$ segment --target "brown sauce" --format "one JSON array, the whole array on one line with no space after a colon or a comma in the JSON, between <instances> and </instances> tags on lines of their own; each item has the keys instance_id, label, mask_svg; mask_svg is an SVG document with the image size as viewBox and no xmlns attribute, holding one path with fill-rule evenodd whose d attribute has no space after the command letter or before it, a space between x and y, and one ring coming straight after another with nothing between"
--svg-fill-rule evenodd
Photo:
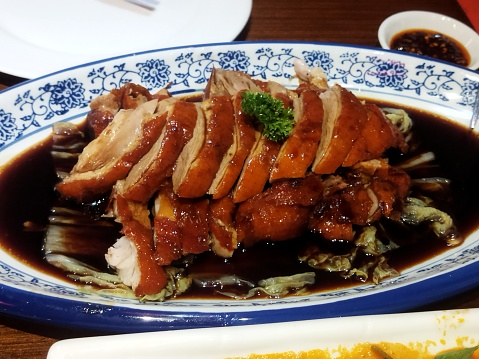
<instances>
[{"instance_id":1,"label":"brown sauce","mask_svg":"<svg viewBox=\"0 0 479 359\"><path fill-rule=\"evenodd\" d=\"M412 29L396 34L391 41L390 46L391 49L413 53L430 57L442 60L463 66L468 66L470 62L470 55L464 46L454 39L440 33L428 30L418 29Z\"/></svg>"},{"instance_id":2,"label":"brown sauce","mask_svg":"<svg viewBox=\"0 0 479 359\"><path fill-rule=\"evenodd\" d=\"M17 258L35 269L65 280L65 274L46 263L42 253L42 243L51 205L56 197L53 189L56 177L53 162L50 156L50 141L45 141L15 158L0 174L0 246ZM440 170L429 170L428 175L436 175L452 179L451 195L443 199L439 198L443 210L452 215L459 230L464 237L479 226L479 187L476 182L479 177L479 136L466 128L453 123L416 110L408 110L414 122L414 130L422 140L417 152L431 150L435 152ZM269 277L290 275L313 270L306 265L298 262L295 254L311 241L318 243L318 238L306 235L301 238L276 243L260 243L249 249L239 248L231 259L220 258L209 252L200 255L187 267L190 273L201 275L222 273L233 274L252 281ZM449 249L446 244L429 233L418 228L412 231L390 223L385 223L386 229L391 239L403 245L400 249L392 252L388 263L400 271L430 258ZM318 272L316 282L311 291L317 291L343 288L359 284L356 280L350 279L346 280L333 273ZM212 288L201 288L193 286L183 297L200 298L217 296ZM342 242L319 242L324 250L344 251L350 245ZM102 253L93 263L106 265ZM117 233L112 233L106 240L108 245L113 241ZM402 156L395 158L394 154L390 157L392 162L402 160ZM24 223L30 223L29 230L25 230Z\"/></svg>"},{"instance_id":3,"label":"brown sauce","mask_svg":"<svg viewBox=\"0 0 479 359\"><path fill-rule=\"evenodd\" d=\"M47 225L49 210L54 199L53 184L56 177L50 153L50 141L46 141L30 149L14 159L12 163L2 169L0 173L0 189L1 193L0 208L0 245L8 252L25 263L36 269L51 271L44 263L41 248L44 233L43 229ZM24 223L31 223L30 230L24 230Z\"/></svg>"}]
</instances>

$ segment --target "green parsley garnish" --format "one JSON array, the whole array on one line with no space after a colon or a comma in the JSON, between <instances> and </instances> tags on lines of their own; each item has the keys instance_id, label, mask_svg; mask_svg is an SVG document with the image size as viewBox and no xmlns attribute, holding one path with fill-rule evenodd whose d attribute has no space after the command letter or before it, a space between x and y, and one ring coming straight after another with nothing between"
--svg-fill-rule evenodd
<instances>
[{"instance_id":1,"label":"green parsley garnish","mask_svg":"<svg viewBox=\"0 0 479 359\"><path fill-rule=\"evenodd\" d=\"M253 117L263 125L263 134L267 139L278 142L286 139L291 132L294 126L294 115L293 110L289 108L285 108L282 101L274 98L270 94L247 91L243 93L241 105L244 113Z\"/></svg>"},{"instance_id":2,"label":"green parsley garnish","mask_svg":"<svg viewBox=\"0 0 479 359\"><path fill-rule=\"evenodd\" d=\"M478 345L474 347L459 349L457 349L443 353L435 356L435 359L471 359L474 353L479 347ZM371 349L378 354L384 359L394 359L393 357L386 353L380 348L375 345L371 345Z\"/></svg>"},{"instance_id":3,"label":"green parsley garnish","mask_svg":"<svg viewBox=\"0 0 479 359\"><path fill-rule=\"evenodd\" d=\"M435 359L470 359L476 350L479 349L479 346L475 346L475 347L460 349L449 352L444 353L436 356Z\"/></svg>"}]
</instances>

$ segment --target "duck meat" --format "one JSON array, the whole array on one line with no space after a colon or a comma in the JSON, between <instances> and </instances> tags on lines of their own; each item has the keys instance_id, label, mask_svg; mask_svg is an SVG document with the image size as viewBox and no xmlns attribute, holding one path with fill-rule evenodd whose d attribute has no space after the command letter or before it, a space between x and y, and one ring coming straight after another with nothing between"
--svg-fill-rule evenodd
<instances>
[{"instance_id":1,"label":"duck meat","mask_svg":"<svg viewBox=\"0 0 479 359\"><path fill-rule=\"evenodd\" d=\"M108 192L118 180L125 178L132 166L137 163L150 148L159 136L165 123L164 116L154 115L159 100L151 100L134 109L120 110L112 121L100 135L88 144L80 155L76 164L68 176L55 187L65 197L72 197L80 201L94 200Z\"/></svg>"},{"instance_id":2,"label":"duck meat","mask_svg":"<svg viewBox=\"0 0 479 359\"><path fill-rule=\"evenodd\" d=\"M209 204L209 209L208 220L211 244L211 248L216 255L226 258L231 257L238 246L237 234L235 221L236 205L230 196L224 196L222 198L211 200Z\"/></svg>"},{"instance_id":3,"label":"duck meat","mask_svg":"<svg viewBox=\"0 0 479 359\"><path fill-rule=\"evenodd\" d=\"M360 135L363 124L367 119L367 113L359 99L346 89L338 85L334 86L321 94L320 96L323 102L325 114L322 126L322 132L321 139L315 159L312 165L312 172L319 174L330 174L335 172L341 165L350 151L354 143Z\"/></svg>"},{"instance_id":4,"label":"duck meat","mask_svg":"<svg viewBox=\"0 0 479 359\"><path fill-rule=\"evenodd\" d=\"M229 97L221 96L215 96L203 101L199 106L204 115L197 118L199 122L203 121L204 126L200 125L195 128L196 133L186 146L182 150L172 177L174 190L180 197L189 198L195 198L200 197L206 194L215 178L224 156L233 142L234 122L233 106Z\"/></svg>"},{"instance_id":5,"label":"duck meat","mask_svg":"<svg viewBox=\"0 0 479 359\"><path fill-rule=\"evenodd\" d=\"M219 199L226 196L234 186L240 174L246 159L255 143L256 137L256 131L254 126L252 117L247 115L242 110L241 105L243 90L232 97L232 102L234 113L234 135L233 142L223 159L215 178L208 191L212 196L213 199Z\"/></svg>"},{"instance_id":6,"label":"duck meat","mask_svg":"<svg viewBox=\"0 0 479 359\"><path fill-rule=\"evenodd\" d=\"M112 205L116 218L115 220L122 225L121 233L123 234L113 246L109 248L105 256L107 263L116 270L118 275L123 283L131 287L137 296L152 295L160 293L167 283L167 277L164 267L157 262L155 258L155 253L153 245L153 232L149 216L150 212L147 206L138 202L128 200L116 194Z\"/></svg>"},{"instance_id":7,"label":"duck meat","mask_svg":"<svg viewBox=\"0 0 479 359\"><path fill-rule=\"evenodd\" d=\"M341 180L336 176L334 181L330 181L334 186L326 187L324 198L315 208L309 221L308 228L313 231L320 234L327 239L353 240L354 236L354 225L363 226L376 222L383 217L394 217L407 194L410 186L410 178L406 172L391 166L383 158L357 163L345 175L341 176Z\"/></svg>"},{"instance_id":8,"label":"duck meat","mask_svg":"<svg viewBox=\"0 0 479 359\"><path fill-rule=\"evenodd\" d=\"M397 147L403 152L407 152L407 145L402 134L399 130L385 115L378 106L374 104L366 103L364 107L367 113L367 119L362 126L361 133L358 139L352 147L348 155L345 159L342 166L349 167L359 162L380 157L384 153L386 149L393 147Z\"/></svg>"},{"instance_id":9,"label":"duck meat","mask_svg":"<svg viewBox=\"0 0 479 359\"><path fill-rule=\"evenodd\" d=\"M310 214L322 196L323 188L320 175L311 174L304 178L288 180L280 180L273 183L270 188L239 204L235 217L236 228L239 242L249 247L259 241L269 240L274 241L291 239L300 235L307 229Z\"/></svg>"},{"instance_id":10,"label":"duck meat","mask_svg":"<svg viewBox=\"0 0 479 359\"><path fill-rule=\"evenodd\" d=\"M208 225L208 210L209 201L206 197L194 198L182 198L175 194L172 187L171 181L166 181L163 185L155 198L154 209L154 218L153 220L155 249L157 262L162 265L169 265L173 261L187 254L198 254L209 250L210 246L210 241Z\"/></svg>"},{"instance_id":11,"label":"duck meat","mask_svg":"<svg viewBox=\"0 0 479 359\"><path fill-rule=\"evenodd\" d=\"M179 100L176 97L160 101L157 113L166 113L166 123L160 135L151 148L131 169L122 186L122 196L128 199L143 202L148 201L160 187L163 181L172 175L174 166L184 146L191 140L196 123L198 107L192 103Z\"/></svg>"},{"instance_id":12,"label":"duck meat","mask_svg":"<svg viewBox=\"0 0 479 359\"><path fill-rule=\"evenodd\" d=\"M317 92L313 90L303 88L298 97L293 98L295 117L295 125L292 132L282 145L276 160L271 171L270 178L270 182L283 178L297 178L304 177L307 171L315 158L321 137L324 112L322 101Z\"/></svg>"}]
</instances>

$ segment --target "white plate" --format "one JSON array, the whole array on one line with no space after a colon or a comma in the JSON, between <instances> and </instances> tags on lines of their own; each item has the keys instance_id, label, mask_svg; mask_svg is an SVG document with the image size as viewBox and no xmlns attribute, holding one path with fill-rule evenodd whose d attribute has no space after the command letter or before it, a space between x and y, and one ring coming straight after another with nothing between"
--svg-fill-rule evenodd
<instances>
[{"instance_id":1,"label":"white plate","mask_svg":"<svg viewBox=\"0 0 479 359\"><path fill-rule=\"evenodd\" d=\"M198 359L203 358L207 359L235 357L245 357L251 354L268 354L292 351L297 352L317 349L328 350L331 354L340 347L351 349L355 345L365 343L377 343L381 342L400 343L412 348L417 344L427 349L430 354L436 354L442 351L456 348L460 345L466 347L472 347L479 344L479 309L446 311L337 318L284 323L224 328L213 328L110 336L64 340L56 343L50 349L47 359L114 358L118 359L129 358L138 358L147 359L152 358Z\"/></svg>"},{"instance_id":2,"label":"white plate","mask_svg":"<svg viewBox=\"0 0 479 359\"><path fill-rule=\"evenodd\" d=\"M159 50L91 63L24 83L0 93L0 168L15 156L49 135L52 122L80 120L85 116L91 99L120 86L127 81L141 84L153 91L170 84L172 94L197 92L203 89L213 67L220 67L247 72L260 79L271 79L292 87L297 84L293 77L293 60L300 57L310 65L323 66L331 84L339 83L363 97L394 102L447 116L457 123L467 126L472 113L471 108L479 83L479 74L464 68L413 56L378 49L316 43L271 43L232 43ZM311 295L279 299L231 300L172 300L161 303L139 303L138 301L78 292L75 286L34 270L11 256L6 250L0 250L0 312L7 314L64 326L78 327L119 333L263 323L403 311L430 303L475 287L479 284L479 231L475 231L459 246L406 270L398 277L386 280L379 285L366 284L351 288L324 292Z\"/></svg>"},{"instance_id":3,"label":"white plate","mask_svg":"<svg viewBox=\"0 0 479 359\"><path fill-rule=\"evenodd\" d=\"M70 0L66 2L62 0L24 0L20 1L0 0L0 11L2 18L0 25L0 46L2 53L0 60L0 71L24 78L34 78L69 67L104 58L159 48L229 41L234 40L248 22L253 0L161 0L154 12L120 0Z\"/></svg>"}]
</instances>

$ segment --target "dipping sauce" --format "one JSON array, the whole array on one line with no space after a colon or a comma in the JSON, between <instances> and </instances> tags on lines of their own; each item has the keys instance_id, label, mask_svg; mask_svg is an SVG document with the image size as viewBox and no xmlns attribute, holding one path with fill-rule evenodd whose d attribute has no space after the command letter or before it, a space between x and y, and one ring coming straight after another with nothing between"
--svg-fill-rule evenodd
<instances>
[{"instance_id":1,"label":"dipping sauce","mask_svg":"<svg viewBox=\"0 0 479 359\"><path fill-rule=\"evenodd\" d=\"M466 67L470 64L470 55L463 45L457 41L445 35L434 31L421 29L411 29L399 33L394 36L391 41L390 46L391 49L413 53L422 55L442 60Z\"/></svg>"}]
</instances>

